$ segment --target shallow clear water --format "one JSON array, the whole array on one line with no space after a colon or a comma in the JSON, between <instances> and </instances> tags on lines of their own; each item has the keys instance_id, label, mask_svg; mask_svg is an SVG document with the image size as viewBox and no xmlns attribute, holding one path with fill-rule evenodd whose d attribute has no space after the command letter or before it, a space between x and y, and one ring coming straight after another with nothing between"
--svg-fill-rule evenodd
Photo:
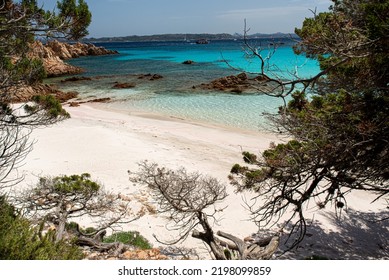
<instances>
[{"instance_id":1,"label":"shallow clear water","mask_svg":"<svg viewBox=\"0 0 389 280\"><path fill-rule=\"evenodd\" d=\"M66 90L75 90L79 92L81 98L90 97L109 97L116 101L106 105L111 108L116 108L130 112L134 110L143 111L206 122L253 130L262 130L266 122L262 116L262 112L275 112L282 103L282 100L258 94L239 95L195 89L191 87L209 82L214 79L244 71L251 72L258 72L259 63L258 59L248 57L243 50L243 41L215 41L205 45L199 45L182 41L178 42L107 43L100 44L109 49L119 50L119 55L95 57L86 57L70 60L71 64L82 67L87 71L81 75L93 77L93 81L82 81L70 83L63 83L59 86ZM274 76L288 78L297 71L300 77L307 77L316 73L319 69L316 61L308 60L304 57L294 55L291 45L292 41L286 41L273 53L268 41L252 41L251 45L262 46L263 50L261 54L265 57L272 53L270 62L267 66L267 72ZM136 84L135 88L127 89L113 89L114 82L130 82ZM164 77L158 80L138 79L138 74L159 74ZM196 64L188 65L181 64L186 60L193 60Z\"/></svg>"}]
</instances>

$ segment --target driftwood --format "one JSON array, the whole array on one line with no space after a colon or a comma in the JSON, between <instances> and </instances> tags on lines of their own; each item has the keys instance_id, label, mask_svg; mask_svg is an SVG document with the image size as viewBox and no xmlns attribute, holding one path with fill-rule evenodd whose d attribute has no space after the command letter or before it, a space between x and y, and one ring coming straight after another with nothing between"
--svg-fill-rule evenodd
<instances>
[{"instance_id":1,"label":"driftwood","mask_svg":"<svg viewBox=\"0 0 389 280\"><path fill-rule=\"evenodd\" d=\"M220 231L217 232L217 236L221 237L229 241L225 241L220 239L212 234L201 232L194 230L192 234L192 237L199 239L205 242L210 248L216 259L221 260L231 259L231 255L226 254L226 250L238 252L239 256L238 259L243 260L269 260L278 248L280 236L278 234L270 237L266 237L257 241L253 243L248 243L241 239L237 237L227 233Z\"/></svg>"},{"instance_id":2,"label":"driftwood","mask_svg":"<svg viewBox=\"0 0 389 280\"><path fill-rule=\"evenodd\" d=\"M120 242L104 243L103 239L106 234L106 230L103 230L89 234L83 233L80 229L77 223L74 232L77 236L76 243L79 246L84 246L89 247L94 250L100 252L112 252L112 255L116 256L122 253L130 248L130 247Z\"/></svg>"},{"instance_id":3,"label":"driftwood","mask_svg":"<svg viewBox=\"0 0 389 280\"><path fill-rule=\"evenodd\" d=\"M77 238L76 243L79 246L85 246L90 247L100 252L104 252L109 251L114 249L116 250L119 246L120 242L108 243L104 243L99 241L92 238L84 237L82 236Z\"/></svg>"},{"instance_id":4,"label":"driftwood","mask_svg":"<svg viewBox=\"0 0 389 280\"><path fill-rule=\"evenodd\" d=\"M275 235L269 238L269 237L260 240L254 243L250 243L248 244L242 240L230 234L218 230L217 235L231 241L236 245L235 249L239 252L240 259L245 260L251 259L254 260L265 260L270 259L278 248L280 235Z\"/></svg>"},{"instance_id":5,"label":"driftwood","mask_svg":"<svg viewBox=\"0 0 389 280\"><path fill-rule=\"evenodd\" d=\"M89 247L95 251L97 251L101 253L104 252L111 252L112 256L117 256L126 251L130 249L130 246L126 245L121 242L104 243L99 240L92 238L81 236L77 238L76 243L79 246L85 246Z\"/></svg>"}]
</instances>

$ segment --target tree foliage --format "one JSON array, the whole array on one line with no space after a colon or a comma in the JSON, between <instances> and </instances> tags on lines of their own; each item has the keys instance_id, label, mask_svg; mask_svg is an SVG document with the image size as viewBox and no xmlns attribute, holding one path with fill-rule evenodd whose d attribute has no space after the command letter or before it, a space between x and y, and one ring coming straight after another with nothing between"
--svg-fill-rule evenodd
<instances>
[{"instance_id":1,"label":"tree foliage","mask_svg":"<svg viewBox=\"0 0 389 280\"><path fill-rule=\"evenodd\" d=\"M304 236L306 228L305 209L316 205L318 210L330 205L338 212L347 206L347 194L352 190L363 190L376 194L377 199L388 196L389 164L389 90L389 1L375 0L335 1L328 12L316 14L312 17L305 20L302 27L295 30L302 40L295 46L295 52L318 60L322 71L312 78L290 82L280 81L281 84L301 85L299 91L287 89L284 96L291 95L290 101L275 115L267 115L274 125L276 131L292 140L278 145L274 144L259 157L247 165L234 165L231 176L232 182L241 190L254 190L263 204L252 208L255 220L262 225L271 225L289 213L289 219L293 221L292 232L298 232L298 237L292 245L298 244Z\"/></svg>"},{"instance_id":2,"label":"tree foliage","mask_svg":"<svg viewBox=\"0 0 389 280\"><path fill-rule=\"evenodd\" d=\"M44 73L43 67L39 60L33 59L28 56L30 45L37 37L63 37L69 39L77 40L87 35L87 28L91 21L91 14L84 0L79 0L77 5L75 0L58 1L57 6L57 11L47 11L42 8L38 7L36 0L24 0L19 2L8 0L3 0L0 5L0 57L2 80L2 89L11 84L23 82L34 82L38 81L43 77Z\"/></svg>"},{"instance_id":3,"label":"tree foliage","mask_svg":"<svg viewBox=\"0 0 389 280\"><path fill-rule=\"evenodd\" d=\"M70 117L61 106L60 102L52 96L41 96L38 91L29 103L16 106L11 103L20 96L23 87L41 82L45 75L42 61L31 57L29 53L31 43L38 37L61 37L73 39L78 39L87 34L87 28L91 21L91 15L84 0L77 1L59 1L55 11L46 11L37 5L37 0L24 0L20 1L4 0L0 2L0 141L0 190L18 183L21 178L10 179L9 175L25 157L31 148L28 138L33 128L39 126L45 126Z\"/></svg>"},{"instance_id":4,"label":"tree foliage","mask_svg":"<svg viewBox=\"0 0 389 280\"><path fill-rule=\"evenodd\" d=\"M24 211L24 215L37 223L45 222L54 224L56 231L56 241L59 241L70 234L66 225L76 218L86 218L90 219L90 223L95 224L94 229L90 232L84 232L76 229L78 236L91 237L99 234L109 228L113 229L120 224L127 223L140 217L140 213L134 215L129 219L132 214L128 206L128 202L124 201L117 195L104 191L101 185L91 179L89 174L86 173L78 175L51 177L41 177L36 187L24 191L18 198L19 203Z\"/></svg>"}]
</instances>

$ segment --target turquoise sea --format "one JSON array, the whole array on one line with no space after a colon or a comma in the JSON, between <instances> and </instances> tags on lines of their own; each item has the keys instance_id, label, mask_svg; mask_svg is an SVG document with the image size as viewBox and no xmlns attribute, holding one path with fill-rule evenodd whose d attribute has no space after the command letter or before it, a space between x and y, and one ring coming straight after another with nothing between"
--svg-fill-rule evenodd
<instances>
[{"instance_id":1,"label":"turquoise sea","mask_svg":"<svg viewBox=\"0 0 389 280\"><path fill-rule=\"evenodd\" d=\"M183 40L178 42L135 42L105 43L95 44L119 51L118 55L95 57L85 57L69 60L71 64L82 67L87 71L80 76L89 76L93 80L76 82L58 83L63 90L74 90L79 92L81 98L98 98L109 97L114 101L103 105L113 109L119 109L125 112L137 111L155 113L174 117L251 130L262 130L266 123L263 112L276 112L277 108L282 104L282 100L260 94L234 94L201 90L193 87L224 76L236 74L245 71L252 73L258 72L259 66L259 60L248 56L244 49L243 40L212 41L208 44L197 44ZM267 67L267 72L274 76L285 78L290 78L292 73L296 73L301 77L307 77L315 74L319 69L317 62L294 54L292 49L293 41L285 39L279 43L277 50L273 53L274 41L260 40L251 40L250 45L261 48L263 57L272 56ZM112 89L115 82L135 83L135 87L128 89ZM139 79L139 74L162 74L162 79L155 80ZM185 65L181 62L192 60L195 64Z\"/></svg>"}]
</instances>

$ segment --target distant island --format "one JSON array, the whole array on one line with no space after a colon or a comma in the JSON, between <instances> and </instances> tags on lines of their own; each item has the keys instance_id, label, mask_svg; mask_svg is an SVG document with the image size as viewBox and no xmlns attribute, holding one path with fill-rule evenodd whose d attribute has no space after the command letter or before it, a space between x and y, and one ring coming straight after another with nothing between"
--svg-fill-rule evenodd
<instances>
[{"instance_id":1,"label":"distant island","mask_svg":"<svg viewBox=\"0 0 389 280\"><path fill-rule=\"evenodd\" d=\"M137 36L139 35L134 35L119 37L113 37L89 38L83 39L83 42L94 42L92 43L101 42L135 42L158 41L187 41L210 40L208 41L217 40L231 40L242 39L243 35L238 33L232 34L223 33L217 34L213 34L204 33L200 34L169 34L149 35ZM246 38L253 39L298 39L297 34L279 33L265 34L259 33L250 35Z\"/></svg>"}]
</instances>

